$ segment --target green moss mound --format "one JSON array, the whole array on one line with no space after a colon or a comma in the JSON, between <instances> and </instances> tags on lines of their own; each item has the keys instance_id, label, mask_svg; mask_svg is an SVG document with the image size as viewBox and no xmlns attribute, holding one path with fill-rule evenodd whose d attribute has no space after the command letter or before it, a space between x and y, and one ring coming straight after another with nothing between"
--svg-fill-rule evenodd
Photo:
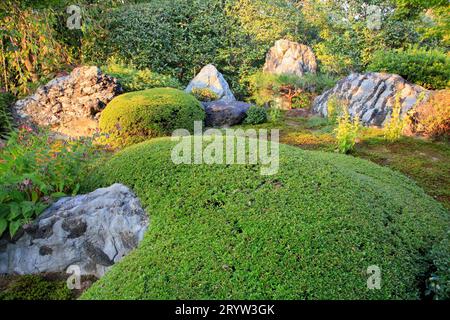
<instances>
[{"instance_id":1,"label":"green moss mound","mask_svg":"<svg viewBox=\"0 0 450 320\"><path fill-rule=\"evenodd\" d=\"M449 224L446 210L410 180L402 175L364 160L337 154L307 151L284 145L280 145L280 167L277 175L261 176L259 165L176 165L171 160L171 149L176 144L166 137L149 141L124 149L96 170L84 187L90 189L120 182L132 187L151 216L151 224L140 246L85 292L82 298L87 299L409 299L420 298L432 259L430 254L433 244L442 241ZM373 265L380 267L382 279L380 290L367 290L367 268Z\"/></svg>"},{"instance_id":2,"label":"green moss mound","mask_svg":"<svg viewBox=\"0 0 450 320\"><path fill-rule=\"evenodd\" d=\"M193 132L194 121L203 121L205 117L205 113L200 103L191 95L187 94L180 90L171 88L156 88L146 90L128 93L119 96L112 100L101 114L99 122L99 127L102 132L107 134L107 142L114 147L126 145L142 141L149 138L165 135L169 135L176 129L186 129Z\"/></svg>"},{"instance_id":3,"label":"green moss mound","mask_svg":"<svg viewBox=\"0 0 450 320\"><path fill-rule=\"evenodd\" d=\"M65 281L49 281L38 275L24 275L15 279L8 284L7 288L0 292L0 300L68 300L73 299L72 292L68 289Z\"/></svg>"}]
</instances>

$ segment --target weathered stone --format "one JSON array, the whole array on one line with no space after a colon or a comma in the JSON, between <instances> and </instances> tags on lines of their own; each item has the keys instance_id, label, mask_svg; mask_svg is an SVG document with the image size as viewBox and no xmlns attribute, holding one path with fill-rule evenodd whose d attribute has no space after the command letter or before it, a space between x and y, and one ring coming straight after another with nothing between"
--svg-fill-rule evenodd
<instances>
[{"instance_id":1,"label":"weathered stone","mask_svg":"<svg viewBox=\"0 0 450 320\"><path fill-rule=\"evenodd\" d=\"M7 273L28 274L46 272L65 272L70 265L79 265L82 275L93 275L100 277L115 263L137 246L142 239L148 225L148 218L139 201L130 189L120 184L115 184L107 188L98 189L91 193L72 197L62 198L51 206L31 224L24 227L21 233L11 241L5 235L0 241L0 273Z\"/></svg>"},{"instance_id":2,"label":"weathered stone","mask_svg":"<svg viewBox=\"0 0 450 320\"><path fill-rule=\"evenodd\" d=\"M348 106L349 114L353 117L357 115L364 125L383 126L390 117L397 97L400 96L401 114L403 116L416 105L422 95L423 97L422 101L426 100L429 94L427 90L419 86L409 83L399 75L382 73L374 73L360 74L354 73L339 81L336 86L316 98L313 104L313 111L327 117L328 102L332 96Z\"/></svg>"},{"instance_id":3,"label":"weathered stone","mask_svg":"<svg viewBox=\"0 0 450 320\"><path fill-rule=\"evenodd\" d=\"M88 136L95 132L97 125L97 121L99 114L104 108L108 102L112 100L118 94L122 93L122 89L115 79L101 73L100 69L94 66L87 66L74 69L71 74L55 78L45 85L38 88L34 94L22 100L17 101L13 107L13 113L18 124L27 124L50 127L52 131L60 133L67 136Z\"/></svg>"},{"instance_id":4,"label":"weathered stone","mask_svg":"<svg viewBox=\"0 0 450 320\"><path fill-rule=\"evenodd\" d=\"M203 104L205 108L206 116L205 125L211 127L217 127L230 126L234 125L239 124L245 119L247 110L249 109L251 105L247 103L238 101L229 102L219 101L212 101L214 102L204 103Z\"/></svg>"},{"instance_id":5,"label":"weathered stone","mask_svg":"<svg viewBox=\"0 0 450 320\"><path fill-rule=\"evenodd\" d=\"M218 71L214 65L209 64L204 67L201 70L191 81L185 90L187 93L191 93L194 88L202 89L207 88L216 93L219 97L216 101L231 102L236 100L227 83L222 74Z\"/></svg>"},{"instance_id":6,"label":"weathered stone","mask_svg":"<svg viewBox=\"0 0 450 320\"><path fill-rule=\"evenodd\" d=\"M266 56L266 61L263 70L264 72L276 74L294 74L302 77L305 73L316 73L317 69L317 65L316 58L311 48L305 45L282 39L275 42L275 44L268 52Z\"/></svg>"}]
</instances>

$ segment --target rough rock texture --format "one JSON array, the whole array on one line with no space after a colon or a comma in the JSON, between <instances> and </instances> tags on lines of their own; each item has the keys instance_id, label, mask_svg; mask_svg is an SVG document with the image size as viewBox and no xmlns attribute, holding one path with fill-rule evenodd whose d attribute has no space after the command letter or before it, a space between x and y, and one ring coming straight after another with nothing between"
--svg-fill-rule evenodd
<instances>
[{"instance_id":1,"label":"rough rock texture","mask_svg":"<svg viewBox=\"0 0 450 320\"><path fill-rule=\"evenodd\" d=\"M217 101L231 102L236 100L227 82L224 78L222 74L218 71L214 65L209 64L204 67L201 70L191 81L185 90L188 94L195 88L208 88L217 94L219 97Z\"/></svg>"},{"instance_id":2,"label":"rough rock texture","mask_svg":"<svg viewBox=\"0 0 450 320\"><path fill-rule=\"evenodd\" d=\"M205 124L209 127L217 127L230 126L234 125L239 124L245 119L247 110L249 109L251 105L247 103L238 101L229 102L219 101L212 101L214 102L204 103L203 104L205 108L206 116Z\"/></svg>"},{"instance_id":3,"label":"rough rock texture","mask_svg":"<svg viewBox=\"0 0 450 320\"><path fill-rule=\"evenodd\" d=\"M313 111L325 116L327 115L327 107L329 99L333 96L347 104L348 102L349 114L352 116L358 115L361 121L366 125L383 126L390 117L397 95L400 95L401 110L401 114L404 115L416 105L422 95L424 102L430 93L425 89L419 86L409 83L398 75L381 73L374 73L360 74L354 73L339 81L336 86L316 98L313 104Z\"/></svg>"},{"instance_id":4,"label":"rough rock texture","mask_svg":"<svg viewBox=\"0 0 450 320\"><path fill-rule=\"evenodd\" d=\"M316 73L317 69L317 65L316 58L311 48L305 45L283 39L275 42L275 45L268 51L265 64L263 70L265 72L276 74L294 74L302 77L305 73Z\"/></svg>"},{"instance_id":5,"label":"rough rock texture","mask_svg":"<svg viewBox=\"0 0 450 320\"><path fill-rule=\"evenodd\" d=\"M60 199L50 207L33 223L24 227L12 240L0 239L0 273L7 273L28 274L46 272L65 272L70 265L79 265L82 275L94 275L100 278L109 267L118 261L131 250L136 247L141 240L148 225L148 218L139 201L133 193L126 186L119 184L115 184L107 188L98 189L88 194Z\"/></svg>"},{"instance_id":6,"label":"rough rock texture","mask_svg":"<svg viewBox=\"0 0 450 320\"><path fill-rule=\"evenodd\" d=\"M115 79L101 73L100 69L94 66L86 66L75 68L69 75L58 77L54 79L45 85L38 88L36 93L22 100L17 101L13 107L13 112L18 123L29 123L41 126L49 126L53 131L61 133L68 136L84 136L91 135L97 127L97 121L99 114L112 99L123 91L120 85Z\"/></svg>"}]
</instances>

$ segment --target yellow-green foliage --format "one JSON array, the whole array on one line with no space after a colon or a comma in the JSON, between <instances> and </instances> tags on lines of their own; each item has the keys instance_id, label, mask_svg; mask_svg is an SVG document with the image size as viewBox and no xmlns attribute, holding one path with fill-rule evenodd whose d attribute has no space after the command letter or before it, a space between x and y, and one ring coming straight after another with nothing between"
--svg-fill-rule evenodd
<instances>
[{"instance_id":1,"label":"yellow-green foliage","mask_svg":"<svg viewBox=\"0 0 450 320\"><path fill-rule=\"evenodd\" d=\"M400 97L401 96L397 95L391 116L387 122L384 128L384 137L387 141L392 142L399 140L402 135L404 129L406 124L404 119L401 118L401 106Z\"/></svg>"},{"instance_id":2,"label":"yellow-green foliage","mask_svg":"<svg viewBox=\"0 0 450 320\"><path fill-rule=\"evenodd\" d=\"M338 151L341 153L347 153L353 150L355 143L356 145L356 140L361 127L360 121L358 116L355 116L352 121L348 112L347 108L344 108L343 113L338 120L338 125L335 130L336 134L336 140Z\"/></svg>"},{"instance_id":3,"label":"yellow-green foliage","mask_svg":"<svg viewBox=\"0 0 450 320\"><path fill-rule=\"evenodd\" d=\"M333 95L329 99L327 105L327 117L330 123L337 123L344 109L346 109L347 108L343 107L343 103L340 99Z\"/></svg>"},{"instance_id":4,"label":"yellow-green foliage","mask_svg":"<svg viewBox=\"0 0 450 320\"><path fill-rule=\"evenodd\" d=\"M173 130L182 128L193 132L194 121L203 121L205 117L205 113L199 102L191 95L185 93L177 89L167 88L156 88L146 90L127 93L117 97L111 101L102 113L99 122L99 126L102 133L106 134L105 142L109 144L113 147L118 147L142 141L153 137L171 134Z\"/></svg>"},{"instance_id":5,"label":"yellow-green foliage","mask_svg":"<svg viewBox=\"0 0 450 320\"><path fill-rule=\"evenodd\" d=\"M119 82L126 92L136 91L159 87L166 87L181 88L181 85L178 80L168 75L164 75L156 72L154 72L147 68L139 70L132 65L128 65L117 59L111 58L106 66L102 67L102 70L107 74L118 79Z\"/></svg>"},{"instance_id":6,"label":"yellow-green foliage","mask_svg":"<svg viewBox=\"0 0 450 320\"><path fill-rule=\"evenodd\" d=\"M208 102L213 101L218 99L219 97L215 92L208 88L193 88L192 93L199 101Z\"/></svg>"}]
</instances>

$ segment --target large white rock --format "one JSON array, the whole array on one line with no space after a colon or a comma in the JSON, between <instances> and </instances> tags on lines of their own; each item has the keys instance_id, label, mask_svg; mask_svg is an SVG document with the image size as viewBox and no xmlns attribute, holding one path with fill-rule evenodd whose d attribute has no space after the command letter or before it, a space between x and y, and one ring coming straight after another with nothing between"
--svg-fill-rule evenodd
<instances>
[{"instance_id":1,"label":"large white rock","mask_svg":"<svg viewBox=\"0 0 450 320\"><path fill-rule=\"evenodd\" d=\"M138 199L125 185L115 184L107 188L98 189L91 193L72 197L62 198L51 206L31 224L26 226L10 241L5 235L0 241L0 273L13 274L29 274L45 272L65 272L70 265L79 265L82 275L93 275L100 277L115 263L137 246L142 239L147 228L149 220Z\"/></svg>"},{"instance_id":2,"label":"large white rock","mask_svg":"<svg viewBox=\"0 0 450 320\"><path fill-rule=\"evenodd\" d=\"M227 82L224 78L222 74L218 71L214 65L208 64L202 68L200 72L194 77L186 88L185 91L190 94L195 87L200 89L207 88L214 92L219 96L218 101L231 102L236 100Z\"/></svg>"},{"instance_id":3,"label":"large white rock","mask_svg":"<svg viewBox=\"0 0 450 320\"><path fill-rule=\"evenodd\" d=\"M276 74L294 74L302 77L305 73L316 73L317 69L317 65L316 58L311 48L305 45L283 39L276 41L274 46L269 50L266 56L266 61L263 70L264 72Z\"/></svg>"},{"instance_id":4,"label":"large white rock","mask_svg":"<svg viewBox=\"0 0 450 320\"><path fill-rule=\"evenodd\" d=\"M339 81L336 86L316 98L313 104L313 111L327 117L328 103L331 97L335 97L348 105L349 113L352 117L358 115L360 119L365 125L383 126L390 117L398 94L400 96L401 110L401 115L403 116L414 107L418 104L419 99L422 95L425 102L430 92L419 86L409 83L399 75L382 73L372 73L362 74L354 73Z\"/></svg>"}]
</instances>

